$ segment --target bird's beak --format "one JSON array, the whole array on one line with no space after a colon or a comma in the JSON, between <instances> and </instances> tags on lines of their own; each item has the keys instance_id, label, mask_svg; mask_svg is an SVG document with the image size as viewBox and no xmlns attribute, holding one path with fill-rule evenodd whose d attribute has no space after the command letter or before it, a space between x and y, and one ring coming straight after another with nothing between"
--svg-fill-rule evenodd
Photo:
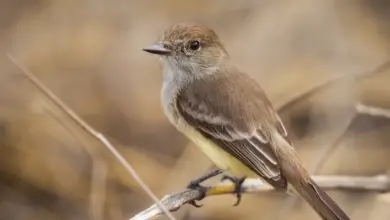
<instances>
[{"instance_id":1,"label":"bird's beak","mask_svg":"<svg viewBox=\"0 0 390 220\"><path fill-rule=\"evenodd\" d=\"M165 48L163 44L161 43L157 43L153 44L144 48L143 47L143 51L145 51L153 54L162 55L169 55L172 51L169 49Z\"/></svg>"}]
</instances>

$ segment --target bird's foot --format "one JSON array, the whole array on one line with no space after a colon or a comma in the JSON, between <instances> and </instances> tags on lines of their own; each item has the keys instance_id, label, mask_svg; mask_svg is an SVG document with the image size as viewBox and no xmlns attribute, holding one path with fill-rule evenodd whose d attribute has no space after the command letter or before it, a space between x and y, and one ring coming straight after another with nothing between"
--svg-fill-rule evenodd
<instances>
[{"instance_id":1,"label":"bird's foot","mask_svg":"<svg viewBox=\"0 0 390 220\"><path fill-rule=\"evenodd\" d=\"M237 200L235 204L232 206L238 206L240 204L242 196L242 188L241 188L244 181L245 181L246 177L239 177L224 175L220 181L229 180L235 185L235 189L233 193L236 195Z\"/></svg>"},{"instance_id":2,"label":"bird's foot","mask_svg":"<svg viewBox=\"0 0 390 220\"><path fill-rule=\"evenodd\" d=\"M202 186L197 180L193 180L195 181L191 181L189 185L188 184L187 189L191 189L196 190L200 192L200 196L195 200L189 202L189 204L197 208L199 208L203 206L202 204L199 204L195 201L199 201L205 198L207 190L207 187Z\"/></svg>"},{"instance_id":3,"label":"bird's foot","mask_svg":"<svg viewBox=\"0 0 390 220\"><path fill-rule=\"evenodd\" d=\"M196 201L200 201L201 200L206 196L207 188L199 184L209 179L222 173L223 171L219 169L215 169L208 173L195 180L191 181L187 187L187 189L191 189L199 191L201 194L201 196L195 200L188 203L197 208L204 206L196 203Z\"/></svg>"}]
</instances>

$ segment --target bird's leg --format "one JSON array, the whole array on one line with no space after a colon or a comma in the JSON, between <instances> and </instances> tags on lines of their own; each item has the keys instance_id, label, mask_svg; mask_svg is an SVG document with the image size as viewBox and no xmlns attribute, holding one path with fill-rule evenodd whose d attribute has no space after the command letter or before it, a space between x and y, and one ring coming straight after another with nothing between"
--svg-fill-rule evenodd
<instances>
[{"instance_id":1,"label":"bird's leg","mask_svg":"<svg viewBox=\"0 0 390 220\"><path fill-rule=\"evenodd\" d=\"M201 192L201 196L197 199L195 199L199 201L201 200L206 196L207 188L199 184L209 179L222 173L224 172L222 170L217 168L218 169L214 169L209 172L205 174L199 178L192 181L191 181L187 187L187 189L190 189L199 190L197 191ZM188 203L198 208L202 206L197 204L196 201L192 201Z\"/></svg>"},{"instance_id":2,"label":"bird's leg","mask_svg":"<svg viewBox=\"0 0 390 220\"><path fill-rule=\"evenodd\" d=\"M220 181L229 180L235 185L235 189L233 193L236 194L237 200L235 204L233 205L235 206L239 205L240 201L241 201L242 193L242 189L241 187L246 178L247 177L239 177L224 175Z\"/></svg>"}]
</instances>

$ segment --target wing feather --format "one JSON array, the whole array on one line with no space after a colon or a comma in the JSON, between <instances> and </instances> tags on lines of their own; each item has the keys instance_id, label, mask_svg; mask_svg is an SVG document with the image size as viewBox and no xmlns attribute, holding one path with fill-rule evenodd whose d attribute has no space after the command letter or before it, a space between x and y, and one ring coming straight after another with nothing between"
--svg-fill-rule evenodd
<instances>
[{"instance_id":1,"label":"wing feather","mask_svg":"<svg viewBox=\"0 0 390 220\"><path fill-rule=\"evenodd\" d=\"M218 79L218 83L198 80L178 94L176 106L178 112L186 122L198 130L201 134L232 155L276 188L286 188L287 184L285 179L282 175L277 159L270 142L270 134L266 132L272 127L286 137L287 133L282 124L278 116L273 112L268 110L272 107L260 89L255 91L255 97L253 97L253 92L246 91L242 86L231 84L229 80ZM232 97L226 94L226 90L234 90L234 88L241 88L236 91L229 91L238 94L243 98ZM243 100L250 97L253 100ZM224 102L219 101L223 98Z\"/></svg>"}]
</instances>

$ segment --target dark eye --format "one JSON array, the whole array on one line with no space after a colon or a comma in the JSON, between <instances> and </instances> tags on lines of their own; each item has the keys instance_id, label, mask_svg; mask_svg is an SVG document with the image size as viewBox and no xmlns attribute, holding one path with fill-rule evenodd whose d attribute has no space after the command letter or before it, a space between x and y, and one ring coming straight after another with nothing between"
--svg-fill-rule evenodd
<instances>
[{"instance_id":1,"label":"dark eye","mask_svg":"<svg viewBox=\"0 0 390 220\"><path fill-rule=\"evenodd\" d=\"M191 41L189 45L189 48L192 50L198 50L200 47L200 42L198 41Z\"/></svg>"}]
</instances>

